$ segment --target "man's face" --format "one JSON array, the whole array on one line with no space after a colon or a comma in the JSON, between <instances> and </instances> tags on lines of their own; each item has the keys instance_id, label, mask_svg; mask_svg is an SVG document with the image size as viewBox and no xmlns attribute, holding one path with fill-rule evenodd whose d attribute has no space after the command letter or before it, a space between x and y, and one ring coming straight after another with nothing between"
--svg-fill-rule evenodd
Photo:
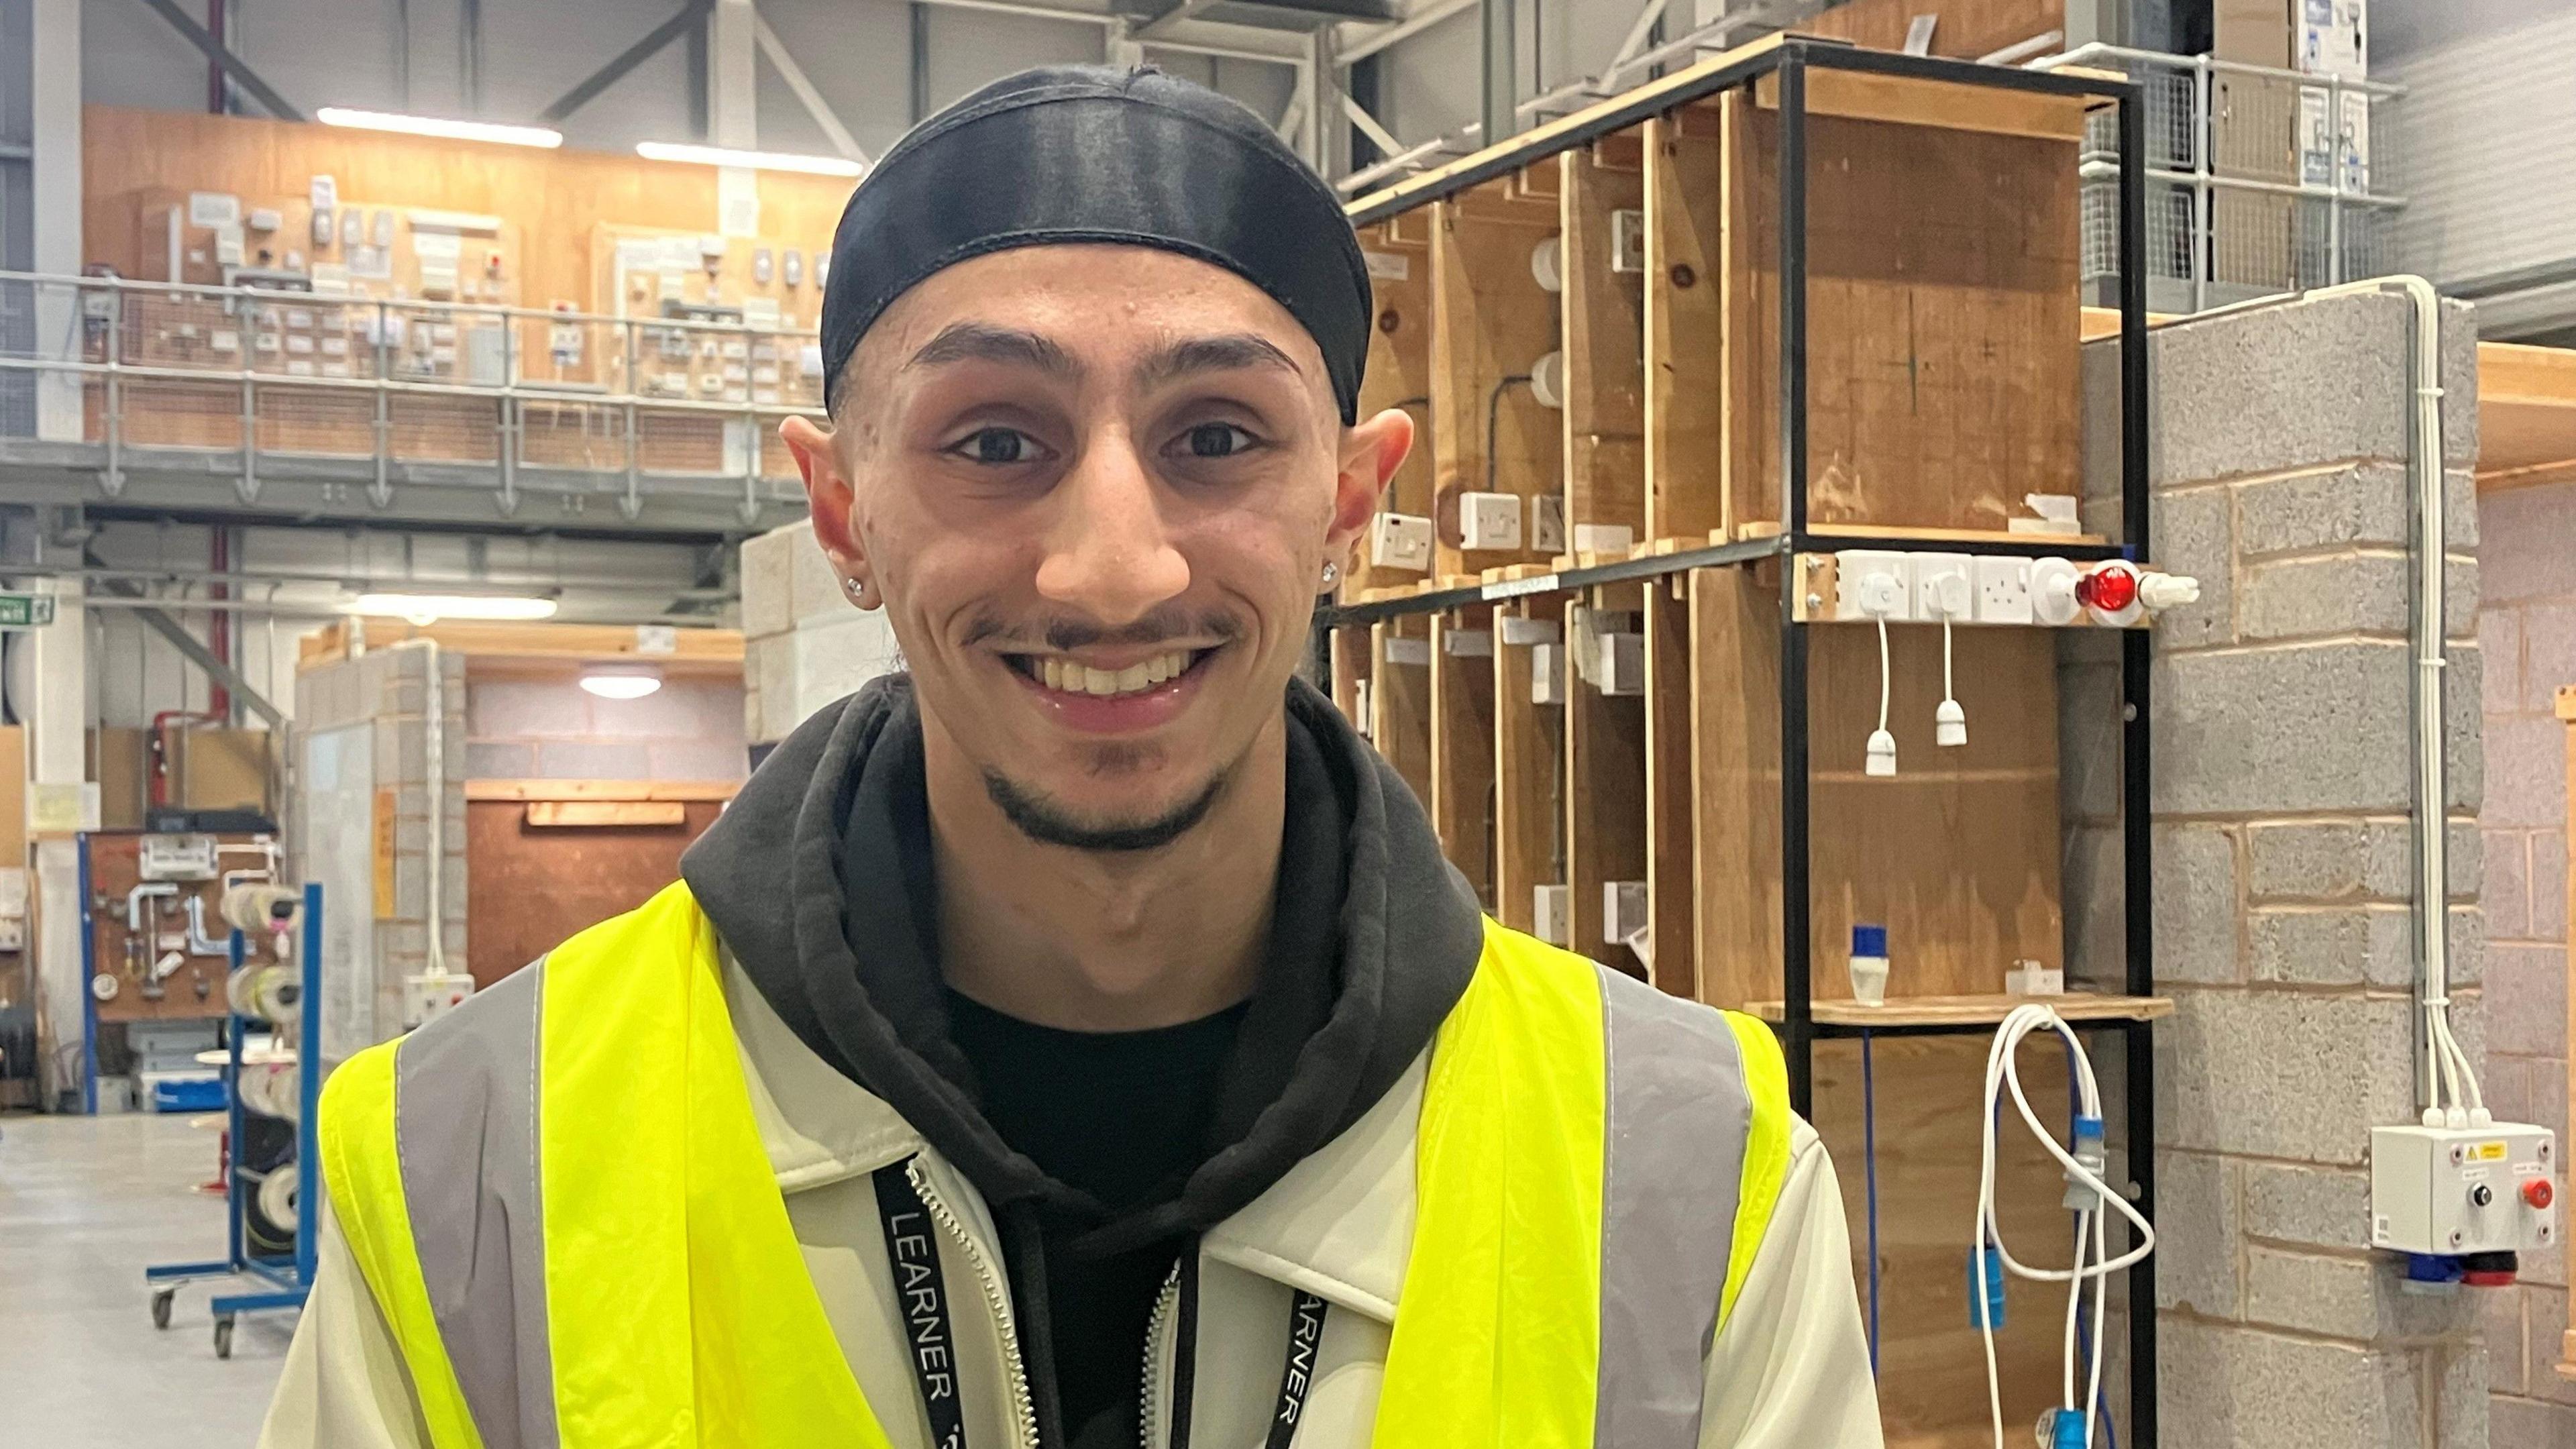
<instances>
[{"instance_id":1,"label":"man's face","mask_svg":"<svg viewBox=\"0 0 2576 1449\"><path fill-rule=\"evenodd\" d=\"M1112 245L1007 250L944 269L900 298L871 328L848 365L837 429L787 426L811 492L817 539L844 573L862 579L861 602L886 606L930 723L983 777L990 795L1025 832L1056 843L1099 848L1149 848L1189 828L1279 713L1328 560L1342 561L1412 439L1400 412L1344 429L1317 344L1275 300L1227 270L1159 250Z\"/></svg>"}]
</instances>

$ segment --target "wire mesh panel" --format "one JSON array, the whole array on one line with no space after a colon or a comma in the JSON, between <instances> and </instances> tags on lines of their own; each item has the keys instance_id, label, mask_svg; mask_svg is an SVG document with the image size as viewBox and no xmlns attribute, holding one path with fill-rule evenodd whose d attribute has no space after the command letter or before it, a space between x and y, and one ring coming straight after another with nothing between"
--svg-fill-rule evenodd
<instances>
[{"instance_id":1,"label":"wire mesh panel","mask_svg":"<svg viewBox=\"0 0 2576 1449\"><path fill-rule=\"evenodd\" d=\"M2394 264L2394 214L2403 204L2403 133L2395 123L2400 89L2337 77L2089 45L2039 64L2094 66L2119 69L2143 86L2148 144L2147 257L2156 310L2188 310L2256 295L2317 287L2387 272ZM2107 109L2090 119L2083 163L2083 268L2088 281L2117 276L2116 121Z\"/></svg>"}]
</instances>

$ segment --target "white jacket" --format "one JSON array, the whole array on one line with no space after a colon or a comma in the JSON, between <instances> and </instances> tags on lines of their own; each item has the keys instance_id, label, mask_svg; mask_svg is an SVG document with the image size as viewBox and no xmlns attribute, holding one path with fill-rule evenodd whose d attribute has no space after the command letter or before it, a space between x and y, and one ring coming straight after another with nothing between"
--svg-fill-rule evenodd
<instances>
[{"instance_id":1,"label":"white jacket","mask_svg":"<svg viewBox=\"0 0 2576 1449\"><path fill-rule=\"evenodd\" d=\"M979 1197L893 1110L814 1055L728 961L725 988L759 1131L824 1309L853 1373L897 1449L931 1449L869 1174L919 1152L935 1204L951 1208L962 1236L942 1241L969 1445L1036 1449L1018 1403L1017 1349L996 1233ZM1311 1292L1332 1305L1294 1444L1300 1449L1366 1445L1413 1233L1415 1129L1426 1071L1420 1062L1355 1124L1202 1238L1191 1444L1197 1449L1254 1449L1264 1443L1285 1363L1292 1290ZM1803 1121L1794 1128L1788 1177L1734 1309L1708 1351L1700 1444L1711 1449L1879 1449L1882 1441L1837 1177L1819 1139ZM332 1217L324 1214L319 1277L298 1329L260 1442L264 1449L430 1449L402 1355ZM1157 1313L1148 1360L1145 1449L1166 1444L1175 1334L1168 1314Z\"/></svg>"}]
</instances>

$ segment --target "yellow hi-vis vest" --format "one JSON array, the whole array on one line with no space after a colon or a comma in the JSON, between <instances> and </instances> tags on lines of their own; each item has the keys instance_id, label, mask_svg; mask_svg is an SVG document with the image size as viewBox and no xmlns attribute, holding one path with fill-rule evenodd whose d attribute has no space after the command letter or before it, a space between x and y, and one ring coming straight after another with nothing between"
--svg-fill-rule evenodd
<instances>
[{"instance_id":1,"label":"yellow hi-vis vest","mask_svg":"<svg viewBox=\"0 0 2576 1449\"><path fill-rule=\"evenodd\" d=\"M443 1449L661 1449L665 1446L826 1446L883 1449L889 1442L827 1321L760 1138L722 989L717 939L683 884L592 929L430 1027L352 1057L327 1082L321 1105L321 1162L337 1217L403 1357L431 1442ZM1477 973L1435 1038L1415 1136L1416 1219L1376 1411L1374 1443L1384 1449L1549 1449L1586 1444L1685 1449L1696 1443L1705 1356L1742 1283L1787 1173L1791 1124L1782 1060L1766 1026L1675 999L1489 921Z\"/></svg>"}]
</instances>

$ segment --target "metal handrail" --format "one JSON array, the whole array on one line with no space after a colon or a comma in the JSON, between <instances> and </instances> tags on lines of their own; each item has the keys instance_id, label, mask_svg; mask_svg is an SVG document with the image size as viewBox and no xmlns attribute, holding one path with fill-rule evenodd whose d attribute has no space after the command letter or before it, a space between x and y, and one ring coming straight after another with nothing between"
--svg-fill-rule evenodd
<instances>
[{"instance_id":1,"label":"metal handrail","mask_svg":"<svg viewBox=\"0 0 2576 1449\"><path fill-rule=\"evenodd\" d=\"M2321 87L2330 83L2376 98L2397 98L2407 94L2407 88L2399 84L2347 78L2221 59L2206 55L2194 56L2117 46L2102 42L2090 42L2068 51L2023 62L2023 69L2055 70L2105 60L2157 66L2170 69L2221 72Z\"/></svg>"}]
</instances>

